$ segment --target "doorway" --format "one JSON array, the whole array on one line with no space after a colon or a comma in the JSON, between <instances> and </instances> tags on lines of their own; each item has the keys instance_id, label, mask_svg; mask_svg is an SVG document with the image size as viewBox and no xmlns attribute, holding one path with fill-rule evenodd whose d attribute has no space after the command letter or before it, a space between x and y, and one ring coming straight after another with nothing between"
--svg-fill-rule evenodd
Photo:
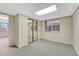
<instances>
[{"instance_id":1,"label":"doorway","mask_svg":"<svg viewBox=\"0 0 79 59\"><path fill-rule=\"evenodd\" d=\"M0 48L3 47L8 47L8 21L9 19L7 15L0 14Z\"/></svg>"},{"instance_id":2,"label":"doorway","mask_svg":"<svg viewBox=\"0 0 79 59\"><path fill-rule=\"evenodd\" d=\"M31 43L37 40L38 40L38 25L37 21L32 20L32 22L28 23L28 42Z\"/></svg>"}]
</instances>

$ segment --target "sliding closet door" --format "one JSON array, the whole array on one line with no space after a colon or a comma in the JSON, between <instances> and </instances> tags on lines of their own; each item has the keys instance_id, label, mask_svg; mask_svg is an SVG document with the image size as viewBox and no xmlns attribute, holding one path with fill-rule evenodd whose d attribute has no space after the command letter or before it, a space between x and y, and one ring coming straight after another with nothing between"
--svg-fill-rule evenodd
<instances>
[{"instance_id":1,"label":"sliding closet door","mask_svg":"<svg viewBox=\"0 0 79 59\"><path fill-rule=\"evenodd\" d=\"M32 36L32 22L31 22L29 23L28 24L28 42L31 43L33 41Z\"/></svg>"},{"instance_id":2,"label":"sliding closet door","mask_svg":"<svg viewBox=\"0 0 79 59\"><path fill-rule=\"evenodd\" d=\"M33 25L34 29L33 31L34 37L34 41L38 40L38 32L37 25L37 21L33 21L34 23L33 22L34 27Z\"/></svg>"}]
</instances>

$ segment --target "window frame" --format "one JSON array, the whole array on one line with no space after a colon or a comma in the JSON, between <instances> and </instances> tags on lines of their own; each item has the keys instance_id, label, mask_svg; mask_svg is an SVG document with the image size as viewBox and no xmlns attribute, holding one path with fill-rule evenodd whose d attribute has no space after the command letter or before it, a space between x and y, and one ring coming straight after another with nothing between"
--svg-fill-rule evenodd
<instances>
[{"instance_id":1,"label":"window frame","mask_svg":"<svg viewBox=\"0 0 79 59\"><path fill-rule=\"evenodd\" d=\"M61 31L61 24L60 24L60 20L58 20L59 22L56 23L54 23L51 25L51 30L49 31L48 27L47 26L48 26L48 23L46 23L50 21L52 22L56 20L49 20L49 21L45 21L45 32L60 32ZM56 31L53 29L52 28L54 28L54 26L56 26L55 24L59 24L59 28L58 31L57 30ZM57 21L57 20L56 21Z\"/></svg>"}]
</instances>

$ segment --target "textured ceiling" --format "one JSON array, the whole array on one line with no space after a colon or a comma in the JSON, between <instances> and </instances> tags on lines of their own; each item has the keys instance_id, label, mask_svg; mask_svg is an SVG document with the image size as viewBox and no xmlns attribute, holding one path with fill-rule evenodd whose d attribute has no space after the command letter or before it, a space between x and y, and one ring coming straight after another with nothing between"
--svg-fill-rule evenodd
<instances>
[{"instance_id":1,"label":"textured ceiling","mask_svg":"<svg viewBox=\"0 0 79 59\"><path fill-rule=\"evenodd\" d=\"M78 4L72 3L0 3L0 12L5 13L11 15L15 15L19 13L33 18L39 20L43 20L57 18L67 16L68 16L72 15L78 6ZM39 16L34 13L37 11L43 9L52 5L54 4L55 6L56 4L57 10L58 11L50 13L42 16Z\"/></svg>"}]
</instances>

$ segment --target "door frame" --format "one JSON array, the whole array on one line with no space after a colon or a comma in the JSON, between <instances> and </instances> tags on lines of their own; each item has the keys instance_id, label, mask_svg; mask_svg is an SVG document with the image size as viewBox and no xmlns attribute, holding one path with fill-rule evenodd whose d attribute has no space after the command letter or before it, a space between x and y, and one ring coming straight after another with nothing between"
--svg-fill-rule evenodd
<instances>
[{"instance_id":1,"label":"door frame","mask_svg":"<svg viewBox=\"0 0 79 59\"><path fill-rule=\"evenodd\" d=\"M34 36L35 32L35 28L34 24L36 23L36 27L37 31L36 34L37 32L37 38L36 38L38 41L38 22L34 20L31 21L33 22L28 23L28 41L29 39L29 24L33 23L32 24L32 42L36 41L34 40L35 38L35 34Z\"/></svg>"}]
</instances>

